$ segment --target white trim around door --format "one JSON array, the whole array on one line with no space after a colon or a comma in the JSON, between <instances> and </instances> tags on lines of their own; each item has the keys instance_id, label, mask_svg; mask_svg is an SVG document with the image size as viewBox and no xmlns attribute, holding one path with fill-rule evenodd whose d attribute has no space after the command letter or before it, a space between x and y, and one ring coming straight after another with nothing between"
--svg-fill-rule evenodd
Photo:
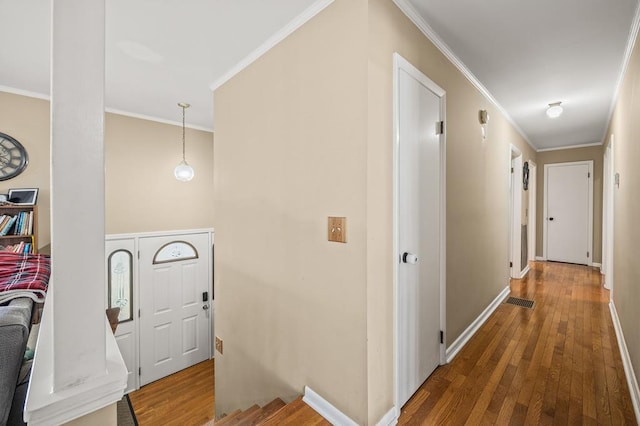
<instances>
[{"instance_id":1,"label":"white trim around door","mask_svg":"<svg viewBox=\"0 0 640 426\"><path fill-rule=\"evenodd\" d=\"M544 185L543 208L543 258L549 261L548 252L548 223L550 219L548 210L549 174L549 170L554 167L575 166L588 165L588 206L587 219L588 223L587 230L587 265L593 266L593 185L594 177L592 160L584 161L544 164Z\"/></svg>"},{"instance_id":2,"label":"white trim around door","mask_svg":"<svg viewBox=\"0 0 640 426\"><path fill-rule=\"evenodd\" d=\"M393 54L393 83L394 87L393 110L393 247L392 259L393 265L393 291L394 303L393 326L394 334L393 338L394 364L394 402L396 418L400 415L399 397L399 371L400 367L399 356L399 334L398 289L400 249L399 244L399 149L400 137L399 108L400 104L399 93L399 75L401 70L407 73L440 98L440 120L446 124L446 92L405 59L397 53ZM443 342L440 346L440 364L446 364L446 129L446 125L443 124L440 136L440 223L439 240L440 260L439 264L440 272L439 276L440 308L440 328Z\"/></svg>"}]
</instances>

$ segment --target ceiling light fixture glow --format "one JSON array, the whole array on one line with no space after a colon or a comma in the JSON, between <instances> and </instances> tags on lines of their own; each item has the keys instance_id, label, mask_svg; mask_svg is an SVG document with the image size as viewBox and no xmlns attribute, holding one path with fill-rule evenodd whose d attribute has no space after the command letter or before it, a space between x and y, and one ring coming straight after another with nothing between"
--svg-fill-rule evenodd
<instances>
[{"instance_id":1,"label":"ceiling light fixture glow","mask_svg":"<svg viewBox=\"0 0 640 426\"><path fill-rule=\"evenodd\" d=\"M562 114L563 110L563 106L562 108L561 103L560 101L558 102L550 103L548 109L547 107L546 113L549 118L555 118L559 117Z\"/></svg>"}]
</instances>

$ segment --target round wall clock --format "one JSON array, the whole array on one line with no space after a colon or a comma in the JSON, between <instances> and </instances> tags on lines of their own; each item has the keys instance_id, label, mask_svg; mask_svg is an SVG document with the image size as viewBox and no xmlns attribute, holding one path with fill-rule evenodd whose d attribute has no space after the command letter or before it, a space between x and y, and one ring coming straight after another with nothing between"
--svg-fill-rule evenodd
<instances>
[{"instance_id":1,"label":"round wall clock","mask_svg":"<svg viewBox=\"0 0 640 426\"><path fill-rule=\"evenodd\" d=\"M25 148L14 138L4 133L0 133L0 181L8 180L15 177L25 170L28 164L28 155Z\"/></svg>"}]
</instances>

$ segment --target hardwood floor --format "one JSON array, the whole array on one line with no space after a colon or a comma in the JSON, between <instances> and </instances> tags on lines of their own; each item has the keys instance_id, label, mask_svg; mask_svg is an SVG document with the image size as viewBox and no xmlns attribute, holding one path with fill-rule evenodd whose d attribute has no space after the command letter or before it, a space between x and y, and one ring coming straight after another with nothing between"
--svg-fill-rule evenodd
<instances>
[{"instance_id":1,"label":"hardwood floor","mask_svg":"<svg viewBox=\"0 0 640 426\"><path fill-rule=\"evenodd\" d=\"M535 263L525 280L512 280L511 287L513 296L536 300L533 310L502 304L450 364L438 368L403 408L399 421L400 425L430 424L473 425L567 424L632 425L636 423L608 306L609 292L602 288L599 271L582 266L541 262Z\"/></svg>"},{"instance_id":2,"label":"hardwood floor","mask_svg":"<svg viewBox=\"0 0 640 426\"><path fill-rule=\"evenodd\" d=\"M534 310L502 304L450 364L438 368L402 409L398 425L519 425L523 424L542 425L636 425L635 418L608 306L609 292L602 288L600 272L588 267L556 263L536 262L525 280L512 280L510 295L535 300ZM213 424L213 360L149 385L130 395L140 425L192 425ZM322 417L307 410L304 414L292 413L285 419L279 417L274 424L309 425L324 423Z\"/></svg>"},{"instance_id":3,"label":"hardwood floor","mask_svg":"<svg viewBox=\"0 0 640 426\"><path fill-rule=\"evenodd\" d=\"M129 395L139 426L154 425L171 425L182 426L189 425L200 426L214 419L214 401L215 397L214 380L214 360L209 360L147 385L137 391L131 392Z\"/></svg>"}]
</instances>

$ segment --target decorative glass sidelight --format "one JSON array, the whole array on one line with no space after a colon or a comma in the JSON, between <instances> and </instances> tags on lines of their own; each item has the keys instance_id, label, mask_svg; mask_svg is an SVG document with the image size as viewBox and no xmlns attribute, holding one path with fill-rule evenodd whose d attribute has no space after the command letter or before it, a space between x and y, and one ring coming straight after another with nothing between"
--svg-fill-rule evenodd
<instances>
[{"instance_id":1,"label":"decorative glass sidelight","mask_svg":"<svg viewBox=\"0 0 640 426\"><path fill-rule=\"evenodd\" d=\"M159 264L200 258L196 249L192 244L185 241L173 241L162 246L155 254L153 260L153 264Z\"/></svg>"},{"instance_id":2,"label":"decorative glass sidelight","mask_svg":"<svg viewBox=\"0 0 640 426\"><path fill-rule=\"evenodd\" d=\"M128 250L120 249L111 253L108 258L108 276L109 308L120 307L120 312L118 318L118 323L129 321L133 319L133 305L132 301L133 291L133 256Z\"/></svg>"}]
</instances>

